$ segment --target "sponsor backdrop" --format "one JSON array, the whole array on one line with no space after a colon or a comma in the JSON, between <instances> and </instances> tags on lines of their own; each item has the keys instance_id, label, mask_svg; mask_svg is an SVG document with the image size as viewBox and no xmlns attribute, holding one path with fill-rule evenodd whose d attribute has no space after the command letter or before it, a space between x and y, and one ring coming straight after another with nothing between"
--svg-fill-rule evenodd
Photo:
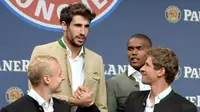
<instances>
[{"instance_id":1,"label":"sponsor backdrop","mask_svg":"<svg viewBox=\"0 0 200 112\"><path fill-rule=\"evenodd\" d=\"M174 90L182 95L195 104L198 108L200 112L200 89L196 86L200 84L200 69L199 60L200 54L199 50L200 46L200 14L199 1L195 0L186 1L180 0L172 0L162 1L156 0L152 1L140 0L58 0L54 1L50 0L0 0L0 12L1 16L0 20L1 30L0 53L1 51L0 60L0 108L12 102L27 93L27 68L32 51L34 46L57 40L62 37L62 31L58 21L60 10L64 7L73 2L82 2L95 11L98 16L92 23L91 28L86 43L86 47L87 47L101 55L104 59L106 79L125 71L128 63L126 53L126 42L134 33L143 33L149 36L153 42L153 46L161 46L170 48L176 52L180 60L180 67L179 72L172 86L173 86Z\"/></svg>"}]
</instances>

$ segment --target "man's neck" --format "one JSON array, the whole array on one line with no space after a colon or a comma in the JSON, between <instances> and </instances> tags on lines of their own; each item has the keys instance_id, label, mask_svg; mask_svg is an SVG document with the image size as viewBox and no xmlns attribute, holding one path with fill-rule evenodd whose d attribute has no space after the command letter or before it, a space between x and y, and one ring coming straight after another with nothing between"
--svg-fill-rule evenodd
<instances>
[{"instance_id":1,"label":"man's neck","mask_svg":"<svg viewBox=\"0 0 200 112\"><path fill-rule=\"evenodd\" d=\"M150 99L152 105L153 104L155 103L155 97L165 90L170 86L166 83L158 84L159 83L151 85Z\"/></svg>"},{"instance_id":2,"label":"man's neck","mask_svg":"<svg viewBox=\"0 0 200 112\"><path fill-rule=\"evenodd\" d=\"M72 59L73 59L77 56L78 56L80 52L82 47L75 47L70 44L69 41L66 40L66 37L63 37L63 39L66 46L67 44L67 47L71 50L72 54Z\"/></svg>"},{"instance_id":3,"label":"man's neck","mask_svg":"<svg viewBox=\"0 0 200 112\"><path fill-rule=\"evenodd\" d=\"M48 103L50 103L50 100L52 96L53 95L49 93L49 91L43 88L35 87L34 89L34 87L32 88L36 91L34 92L38 92L36 93L38 94Z\"/></svg>"},{"instance_id":4,"label":"man's neck","mask_svg":"<svg viewBox=\"0 0 200 112\"><path fill-rule=\"evenodd\" d=\"M135 70L140 71L140 69L141 69L143 65L140 67L134 67L136 68L133 67Z\"/></svg>"}]
</instances>

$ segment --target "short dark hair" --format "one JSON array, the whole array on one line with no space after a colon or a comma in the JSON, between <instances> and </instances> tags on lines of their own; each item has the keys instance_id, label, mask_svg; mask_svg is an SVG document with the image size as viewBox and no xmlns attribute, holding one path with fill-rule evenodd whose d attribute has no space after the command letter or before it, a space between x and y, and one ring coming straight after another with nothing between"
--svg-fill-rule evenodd
<instances>
[{"instance_id":1,"label":"short dark hair","mask_svg":"<svg viewBox=\"0 0 200 112\"><path fill-rule=\"evenodd\" d=\"M150 38L146 35L144 34L139 33L137 34L132 35L130 39L128 41L132 39L133 38L143 39L147 41L151 48L152 46L152 42Z\"/></svg>"},{"instance_id":2,"label":"short dark hair","mask_svg":"<svg viewBox=\"0 0 200 112\"><path fill-rule=\"evenodd\" d=\"M60 25L63 21L68 25L71 23L73 16L78 15L80 15L86 18L91 22L96 16L96 14L90 10L90 9L86 7L87 6L81 3L74 3L72 4L71 4L68 6L62 9L60 13Z\"/></svg>"},{"instance_id":3,"label":"short dark hair","mask_svg":"<svg viewBox=\"0 0 200 112\"><path fill-rule=\"evenodd\" d=\"M152 48L148 49L147 54L148 57L152 57L152 62L154 66L155 71L156 70L160 70L158 69L164 68L165 70L165 78L167 83L170 84L172 83L175 78L176 74L177 75L179 68L179 62L178 58L175 53L171 50L167 48L157 47L156 48Z\"/></svg>"}]
</instances>

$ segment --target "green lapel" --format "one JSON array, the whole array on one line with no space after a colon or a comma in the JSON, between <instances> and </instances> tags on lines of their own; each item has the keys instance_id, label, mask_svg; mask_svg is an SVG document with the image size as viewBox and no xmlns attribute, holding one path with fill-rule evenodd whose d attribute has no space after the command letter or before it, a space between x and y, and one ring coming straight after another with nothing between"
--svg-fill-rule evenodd
<instances>
[{"instance_id":1,"label":"green lapel","mask_svg":"<svg viewBox=\"0 0 200 112\"><path fill-rule=\"evenodd\" d=\"M65 50L67 48L65 44L62 40L62 39L61 37L58 41L58 42L62 48L63 47ZM83 45L83 56L85 56L85 47Z\"/></svg>"}]
</instances>

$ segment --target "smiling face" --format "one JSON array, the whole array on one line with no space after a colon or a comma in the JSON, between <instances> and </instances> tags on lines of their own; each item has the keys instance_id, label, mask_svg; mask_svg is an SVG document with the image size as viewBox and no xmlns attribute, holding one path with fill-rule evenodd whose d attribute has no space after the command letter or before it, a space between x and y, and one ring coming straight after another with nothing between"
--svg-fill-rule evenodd
<instances>
[{"instance_id":1,"label":"smiling face","mask_svg":"<svg viewBox=\"0 0 200 112\"><path fill-rule=\"evenodd\" d=\"M54 61L55 62L51 62L51 67L52 71L50 76L49 77L50 80L49 85L50 90L51 88L52 93L56 93L61 92L62 88L61 90L61 84L64 79L64 77L62 73L61 67L59 63Z\"/></svg>"},{"instance_id":2,"label":"smiling face","mask_svg":"<svg viewBox=\"0 0 200 112\"><path fill-rule=\"evenodd\" d=\"M178 72L179 67L179 63L178 58L174 52L168 48L156 47L154 48L152 48L148 49L147 54L147 59L144 66L140 69L140 71L143 75L142 77L142 81L144 81L144 83L149 83L148 79L156 79L154 78L151 77L156 76L163 84L164 82L168 83L168 85L172 83L174 79ZM151 80L151 83L156 82L155 80L153 81ZM149 78L150 77L152 78Z\"/></svg>"},{"instance_id":3,"label":"smiling face","mask_svg":"<svg viewBox=\"0 0 200 112\"><path fill-rule=\"evenodd\" d=\"M147 57L146 56L147 49L151 47L150 46L148 42L144 39L139 38L135 37L133 38L132 38L128 41L127 46L127 52L128 60L130 64L134 69L138 70L143 66L145 62Z\"/></svg>"},{"instance_id":4,"label":"smiling face","mask_svg":"<svg viewBox=\"0 0 200 112\"><path fill-rule=\"evenodd\" d=\"M156 70L155 71L154 66L152 62L152 57L148 56L146 61L144 65L140 70L140 71L142 75L142 82L145 84L149 84L150 85L155 82L156 82L156 81L159 77L159 72L158 71L160 70Z\"/></svg>"}]
</instances>

